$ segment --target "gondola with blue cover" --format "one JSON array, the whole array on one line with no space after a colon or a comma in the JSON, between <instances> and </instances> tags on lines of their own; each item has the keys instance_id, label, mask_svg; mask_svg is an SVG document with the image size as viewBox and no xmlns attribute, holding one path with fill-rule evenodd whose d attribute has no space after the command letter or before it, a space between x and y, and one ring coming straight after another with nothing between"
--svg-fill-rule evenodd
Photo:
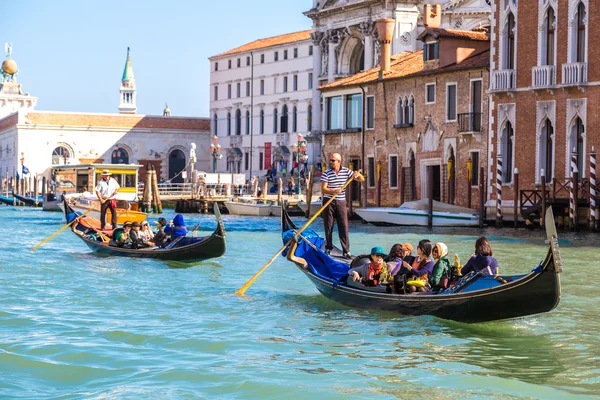
<instances>
[{"instance_id":1,"label":"gondola with blue cover","mask_svg":"<svg viewBox=\"0 0 600 400\"><path fill-rule=\"evenodd\" d=\"M389 294L385 287L367 287L348 278L350 260L342 259L340 249L334 249L331 256L325 254L323 250L324 239L314 232L307 230L294 240L283 256L294 263L312 282L325 297L347 306L361 308L396 312L405 315L430 315L445 319L472 323L510 319L552 311L560 302L560 275L562 267L558 246L558 239L551 208L548 208L545 220L548 248L546 256L539 266L527 274L510 276L503 275L502 279L474 274L467 275L443 292L435 294L431 292L407 294ZM283 242L287 243L299 229L282 208L281 221Z\"/></svg>"},{"instance_id":2,"label":"gondola with blue cover","mask_svg":"<svg viewBox=\"0 0 600 400\"><path fill-rule=\"evenodd\" d=\"M195 262L222 256L226 252L225 230L218 207L215 202L214 212L217 222L217 227L211 235L204 237L188 237L178 238L164 248L152 248L134 249L115 246L113 241L102 240L103 234L98 233L86 219L94 220L85 216L71 226L72 230L89 248L98 253L111 256L142 258L149 258L170 261ZM71 222L77 215L64 199L65 216L67 223Z\"/></svg>"}]
</instances>

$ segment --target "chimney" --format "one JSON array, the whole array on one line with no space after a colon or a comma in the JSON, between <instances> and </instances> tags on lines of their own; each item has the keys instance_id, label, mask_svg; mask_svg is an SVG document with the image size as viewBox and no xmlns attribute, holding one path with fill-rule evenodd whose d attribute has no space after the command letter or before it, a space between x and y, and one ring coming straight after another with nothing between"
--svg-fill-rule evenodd
<instances>
[{"instance_id":1,"label":"chimney","mask_svg":"<svg viewBox=\"0 0 600 400\"><path fill-rule=\"evenodd\" d=\"M424 26L430 28L439 28L441 25L441 5L439 4L431 5L433 4L424 4L423 20Z\"/></svg>"},{"instance_id":2,"label":"chimney","mask_svg":"<svg viewBox=\"0 0 600 400\"><path fill-rule=\"evenodd\" d=\"M391 44L393 36L395 25L395 19L385 18L376 21L377 28L378 32L378 38L381 46L380 74L390 71L391 57Z\"/></svg>"}]
</instances>

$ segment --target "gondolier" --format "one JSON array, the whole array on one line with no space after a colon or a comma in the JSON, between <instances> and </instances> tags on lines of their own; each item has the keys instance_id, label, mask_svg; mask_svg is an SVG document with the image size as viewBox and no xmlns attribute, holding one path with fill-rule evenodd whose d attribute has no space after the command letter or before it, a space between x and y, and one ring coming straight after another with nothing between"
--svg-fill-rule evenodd
<instances>
[{"instance_id":1,"label":"gondolier","mask_svg":"<svg viewBox=\"0 0 600 400\"><path fill-rule=\"evenodd\" d=\"M359 182L363 182L366 178L358 171L353 171L348 168L341 166L341 155L338 153L332 153L329 160L329 167L321 176L321 189L323 197L323 205L334 196L336 197L323 212L325 234L326 238L325 250L328 255L333 248L332 237L333 232L334 218L338 225L338 233L344 257L351 258L348 234L348 219L344 184L352 177Z\"/></svg>"},{"instance_id":2,"label":"gondolier","mask_svg":"<svg viewBox=\"0 0 600 400\"><path fill-rule=\"evenodd\" d=\"M106 217L107 210L111 209L111 221L112 229L116 229L117 227L116 200L114 199L120 188L120 186L115 179L111 177L112 173L108 170L104 170L102 173L102 179L95 188L95 193L101 203L100 212L101 231L105 229Z\"/></svg>"}]
</instances>

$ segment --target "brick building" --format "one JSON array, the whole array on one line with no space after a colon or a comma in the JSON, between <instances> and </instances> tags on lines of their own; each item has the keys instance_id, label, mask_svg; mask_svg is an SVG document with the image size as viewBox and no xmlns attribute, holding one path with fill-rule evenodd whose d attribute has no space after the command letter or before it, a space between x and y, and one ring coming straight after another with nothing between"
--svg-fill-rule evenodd
<instances>
[{"instance_id":1,"label":"brick building","mask_svg":"<svg viewBox=\"0 0 600 400\"><path fill-rule=\"evenodd\" d=\"M382 65L320 87L323 96L324 112L324 146L327 152L341 152L344 163L365 170L367 174L366 187L360 192L355 187L353 197L366 195L368 205L397 206L403 201L427 198L431 184L434 199L463 206L468 206L467 187L472 186L472 206L476 207L478 174L479 166L485 166L488 145L487 134L488 96L483 92L488 85L489 41L486 33L435 28L436 24L430 20L429 27L418 36L425 49L413 52L404 52L389 58L389 45L382 41ZM381 194L377 192L377 166L381 164ZM468 179L467 162L472 159L474 174ZM404 199L400 199L404 181ZM366 166L361 165L361 160L366 160ZM383 58L387 51L388 62ZM432 169L432 179L427 172ZM378 27L380 33L386 28Z\"/></svg>"},{"instance_id":2,"label":"brick building","mask_svg":"<svg viewBox=\"0 0 600 400\"><path fill-rule=\"evenodd\" d=\"M580 177L589 177L589 156L593 147L598 145L598 127L600 115L591 108L600 98L600 69L587 67L595 60L599 60L600 50L588 45L600 37L600 29L592 29L596 22L600 22L600 14L589 13L589 0L547 0L538 2L495 1L493 5L492 32L492 57L490 67L490 89L492 96L490 128L492 133L490 143L490 204L495 207L499 187L501 190L502 208L508 211L514 205L514 169L518 168L520 190L540 188L543 170L546 181L565 182L571 175L569 163L574 148Z\"/></svg>"}]
</instances>

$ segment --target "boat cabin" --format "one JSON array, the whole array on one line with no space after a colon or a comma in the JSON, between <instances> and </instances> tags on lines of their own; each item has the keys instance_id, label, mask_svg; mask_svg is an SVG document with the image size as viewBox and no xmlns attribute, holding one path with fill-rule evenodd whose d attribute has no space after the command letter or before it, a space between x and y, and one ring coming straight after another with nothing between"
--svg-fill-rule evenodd
<instances>
[{"instance_id":1,"label":"boat cabin","mask_svg":"<svg viewBox=\"0 0 600 400\"><path fill-rule=\"evenodd\" d=\"M117 199L131 201L137 199L138 175L138 171L141 165L133 164L79 164L77 165L58 165L52 167L52 177L56 185L55 192L60 193L70 194L74 193L93 192L97 184L101 179L101 174L104 170L108 170L112 173L112 177L116 180L121 187Z\"/></svg>"}]
</instances>

